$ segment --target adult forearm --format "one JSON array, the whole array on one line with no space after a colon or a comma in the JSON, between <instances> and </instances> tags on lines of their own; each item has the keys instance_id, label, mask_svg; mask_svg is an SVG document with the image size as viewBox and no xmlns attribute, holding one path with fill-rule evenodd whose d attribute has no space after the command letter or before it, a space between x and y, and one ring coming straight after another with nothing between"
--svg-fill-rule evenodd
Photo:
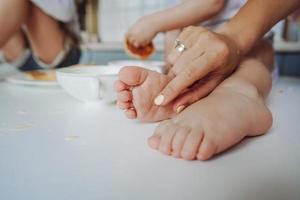
<instances>
[{"instance_id":1,"label":"adult forearm","mask_svg":"<svg viewBox=\"0 0 300 200\"><path fill-rule=\"evenodd\" d=\"M236 42L241 54L246 54L257 42L259 40L279 21L284 18L295 10L300 6L300 0L248 0L245 6L227 23L218 30L219 33L226 35Z\"/></svg>"},{"instance_id":2,"label":"adult forearm","mask_svg":"<svg viewBox=\"0 0 300 200\"><path fill-rule=\"evenodd\" d=\"M172 8L162 11L156 13L147 17L152 19L153 23L157 24L160 32L164 32L170 30L177 29L192 25L206 20L210 18L220 12L223 8L225 4L225 0L208 0L202 1L188 0L190 1L185 1L181 4Z\"/></svg>"}]
</instances>

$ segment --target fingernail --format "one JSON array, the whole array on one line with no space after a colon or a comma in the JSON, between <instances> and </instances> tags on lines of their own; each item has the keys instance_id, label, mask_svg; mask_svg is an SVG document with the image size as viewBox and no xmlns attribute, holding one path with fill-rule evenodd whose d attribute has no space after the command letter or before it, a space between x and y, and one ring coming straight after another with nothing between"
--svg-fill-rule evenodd
<instances>
[{"instance_id":1,"label":"fingernail","mask_svg":"<svg viewBox=\"0 0 300 200\"><path fill-rule=\"evenodd\" d=\"M162 104L165 98L163 98L165 97L161 94L157 96L154 101L154 104L158 106Z\"/></svg>"},{"instance_id":2,"label":"fingernail","mask_svg":"<svg viewBox=\"0 0 300 200\"><path fill-rule=\"evenodd\" d=\"M176 113L179 113L185 109L185 107L186 106L182 105L178 107L177 106Z\"/></svg>"}]
</instances>

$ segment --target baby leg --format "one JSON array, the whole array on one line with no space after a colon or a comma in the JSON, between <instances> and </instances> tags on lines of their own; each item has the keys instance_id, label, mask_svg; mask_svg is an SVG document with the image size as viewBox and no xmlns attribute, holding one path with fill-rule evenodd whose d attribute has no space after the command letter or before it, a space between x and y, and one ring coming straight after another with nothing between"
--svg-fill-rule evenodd
<instances>
[{"instance_id":1,"label":"baby leg","mask_svg":"<svg viewBox=\"0 0 300 200\"><path fill-rule=\"evenodd\" d=\"M271 77L268 64L272 63L273 52L270 48L269 51L264 51L266 46L258 45L249 56L244 59L236 71L229 78L224 81L208 96L191 105L181 113L173 118L159 124L153 136L149 138L149 144L151 148L156 149L167 155L171 155L190 160L197 159L202 160L206 160L238 143L247 136L256 136L266 133L272 123L272 117L271 113L265 104L264 99L270 91L271 85Z\"/></svg>"}]
</instances>

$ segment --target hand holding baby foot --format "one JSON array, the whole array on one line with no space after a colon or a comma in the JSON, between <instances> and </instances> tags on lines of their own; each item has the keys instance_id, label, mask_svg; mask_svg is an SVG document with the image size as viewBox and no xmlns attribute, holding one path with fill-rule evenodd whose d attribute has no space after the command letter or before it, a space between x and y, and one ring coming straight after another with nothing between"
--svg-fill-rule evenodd
<instances>
[{"instance_id":1,"label":"hand holding baby foot","mask_svg":"<svg viewBox=\"0 0 300 200\"><path fill-rule=\"evenodd\" d=\"M166 105L177 97L176 106L190 104L209 94L217 85L234 71L239 61L240 56L239 51L235 42L224 35L215 33L202 27L188 27L179 35L175 47L168 57L169 61L173 66L169 73L169 77L172 79L161 92L154 102L157 105ZM181 94L185 91L184 95Z\"/></svg>"},{"instance_id":2,"label":"hand holding baby foot","mask_svg":"<svg viewBox=\"0 0 300 200\"><path fill-rule=\"evenodd\" d=\"M151 42L158 32L156 29L156 26L149 16L145 16L141 18L132 26L130 28L126 34L126 40L130 42L134 47L138 47L145 46Z\"/></svg>"}]
</instances>

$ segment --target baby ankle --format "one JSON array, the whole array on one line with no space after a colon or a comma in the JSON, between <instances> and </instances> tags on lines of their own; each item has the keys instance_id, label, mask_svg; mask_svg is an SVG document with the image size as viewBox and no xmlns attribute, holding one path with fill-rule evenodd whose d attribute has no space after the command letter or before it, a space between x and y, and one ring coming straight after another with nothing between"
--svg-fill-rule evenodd
<instances>
[{"instance_id":1,"label":"baby ankle","mask_svg":"<svg viewBox=\"0 0 300 200\"><path fill-rule=\"evenodd\" d=\"M225 83L220 87L229 90L236 93L241 94L249 98L256 99L263 99L263 97L260 93L257 87L256 87L252 84L249 82L245 80L239 80L234 83Z\"/></svg>"}]
</instances>

